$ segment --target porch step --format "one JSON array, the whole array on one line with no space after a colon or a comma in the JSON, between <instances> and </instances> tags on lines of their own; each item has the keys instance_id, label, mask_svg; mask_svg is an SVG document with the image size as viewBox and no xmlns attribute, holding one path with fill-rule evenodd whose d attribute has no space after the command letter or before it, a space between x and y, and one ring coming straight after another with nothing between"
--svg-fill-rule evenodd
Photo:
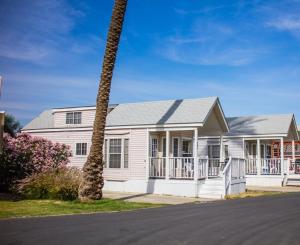
<instances>
[{"instance_id":1,"label":"porch step","mask_svg":"<svg viewBox=\"0 0 300 245\"><path fill-rule=\"evenodd\" d=\"M221 178L212 178L210 179L206 179L204 184L203 185L199 190L199 197L210 198L219 199L223 199L224 187L223 179Z\"/></svg>"},{"instance_id":2,"label":"porch step","mask_svg":"<svg viewBox=\"0 0 300 245\"><path fill-rule=\"evenodd\" d=\"M287 183L286 185L289 186L300 186L300 178L288 178Z\"/></svg>"}]
</instances>

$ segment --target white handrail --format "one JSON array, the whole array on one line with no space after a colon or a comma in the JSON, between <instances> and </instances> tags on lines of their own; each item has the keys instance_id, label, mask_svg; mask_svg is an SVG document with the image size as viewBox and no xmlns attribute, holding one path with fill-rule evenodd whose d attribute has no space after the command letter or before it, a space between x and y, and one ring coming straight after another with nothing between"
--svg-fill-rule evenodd
<instances>
[{"instance_id":1,"label":"white handrail","mask_svg":"<svg viewBox=\"0 0 300 245\"><path fill-rule=\"evenodd\" d=\"M225 166L222 172L223 176L231 164L232 157L230 157L229 160Z\"/></svg>"}]
</instances>

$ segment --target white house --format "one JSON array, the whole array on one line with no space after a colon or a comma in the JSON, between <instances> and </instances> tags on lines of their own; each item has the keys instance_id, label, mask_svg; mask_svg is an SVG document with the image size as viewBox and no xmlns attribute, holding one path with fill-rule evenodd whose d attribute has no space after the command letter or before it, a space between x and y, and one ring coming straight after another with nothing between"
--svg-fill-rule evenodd
<instances>
[{"instance_id":1,"label":"white house","mask_svg":"<svg viewBox=\"0 0 300 245\"><path fill-rule=\"evenodd\" d=\"M269 156L269 145L276 141L293 140L298 140L298 135L294 115L268 116L232 118L226 119L218 98L209 98L159 101L110 105L106 126L104 154L106 164L104 169L105 189L119 191L177 195L182 196L222 198L226 195L244 192L246 184L246 175L250 185L256 184L263 185L281 185L286 182L288 169L287 161L281 157L276 158ZM21 130L33 135L47 138L53 141L70 145L73 153L71 160L71 166L82 167L86 159L91 143L92 127L95 111L95 106L59 108L44 111ZM257 150L256 145L261 145L261 151Z\"/></svg>"}]
</instances>

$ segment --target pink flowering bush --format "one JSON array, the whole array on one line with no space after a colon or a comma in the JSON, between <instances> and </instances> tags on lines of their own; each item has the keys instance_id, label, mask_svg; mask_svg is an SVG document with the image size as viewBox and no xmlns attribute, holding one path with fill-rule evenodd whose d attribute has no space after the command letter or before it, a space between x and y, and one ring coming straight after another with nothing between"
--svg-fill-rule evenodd
<instances>
[{"instance_id":1,"label":"pink flowering bush","mask_svg":"<svg viewBox=\"0 0 300 245\"><path fill-rule=\"evenodd\" d=\"M67 145L52 142L46 139L38 137L33 137L25 133L21 133L14 138L5 133L4 138L4 147L3 152L0 156L0 190L8 190L15 182L24 178L32 174L41 173L53 169L65 168L69 162L69 158L71 155L71 151Z\"/></svg>"}]
</instances>

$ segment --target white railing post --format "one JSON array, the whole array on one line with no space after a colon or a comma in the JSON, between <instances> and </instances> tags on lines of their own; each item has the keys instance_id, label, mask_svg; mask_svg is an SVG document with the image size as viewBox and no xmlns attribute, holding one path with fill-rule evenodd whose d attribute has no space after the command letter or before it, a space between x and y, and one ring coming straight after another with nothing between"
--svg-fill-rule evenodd
<instances>
[{"instance_id":1,"label":"white railing post","mask_svg":"<svg viewBox=\"0 0 300 245\"><path fill-rule=\"evenodd\" d=\"M198 154L198 129L197 127L194 131L194 142L193 153L194 161L193 159L194 163L193 162L194 166L194 179L197 183L199 176L198 178L199 172L199 167L198 156L197 158Z\"/></svg>"},{"instance_id":2,"label":"white railing post","mask_svg":"<svg viewBox=\"0 0 300 245\"><path fill-rule=\"evenodd\" d=\"M260 143L260 139L257 139L256 154L257 158L256 156L256 161L257 175L261 175L261 152L260 147L261 149Z\"/></svg>"},{"instance_id":3,"label":"white railing post","mask_svg":"<svg viewBox=\"0 0 300 245\"><path fill-rule=\"evenodd\" d=\"M280 140L280 145L281 149L280 151L281 155L280 153L281 159L281 176L282 176L284 175L283 170L283 168L284 164L283 166L284 162L284 141L283 136Z\"/></svg>"},{"instance_id":4,"label":"white railing post","mask_svg":"<svg viewBox=\"0 0 300 245\"><path fill-rule=\"evenodd\" d=\"M166 133L166 177L165 175L166 180L169 180L170 172L170 163L169 159L170 149L170 131L167 130Z\"/></svg>"},{"instance_id":5,"label":"white railing post","mask_svg":"<svg viewBox=\"0 0 300 245\"><path fill-rule=\"evenodd\" d=\"M292 160L294 164L295 161L295 141L293 138L292 143Z\"/></svg>"}]
</instances>

